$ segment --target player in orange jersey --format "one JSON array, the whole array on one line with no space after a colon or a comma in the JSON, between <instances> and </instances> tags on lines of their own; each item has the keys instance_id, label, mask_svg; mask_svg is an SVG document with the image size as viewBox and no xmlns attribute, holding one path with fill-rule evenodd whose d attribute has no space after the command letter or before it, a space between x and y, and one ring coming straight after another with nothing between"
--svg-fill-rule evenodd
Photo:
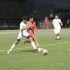
<instances>
[{"instance_id":1,"label":"player in orange jersey","mask_svg":"<svg viewBox=\"0 0 70 70\"><path fill-rule=\"evenodd\" d=\"M45 17L44 22L44 28L47 29L48 29L48 27L49 21L47 17Z\"/></svg>"},{"instance_id":2,"label":"player in orange jersey","mask_svg":"<svg viewBox=\"0 0 70 70\"><path fill-rule=\"evenodd\" d=\"M34 31L36 27L36 22L35 22L33 17L31 15L28 19L27 26L28 24L28 32L33 39L36 45L39 52L43 50L42 49L39 45L37 38ZM28 43L30 41L28 40L24 43Z\"/></svg>"}]
</instances>

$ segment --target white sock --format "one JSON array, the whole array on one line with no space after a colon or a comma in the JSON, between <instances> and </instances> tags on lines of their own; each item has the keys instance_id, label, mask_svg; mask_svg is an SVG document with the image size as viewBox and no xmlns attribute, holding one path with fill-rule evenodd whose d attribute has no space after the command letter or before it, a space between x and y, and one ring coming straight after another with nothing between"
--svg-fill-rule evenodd
<instances>
[{"instance_id":1,"label":"white sock","mask_svg":"<svg viewBox=\"0 0 70 70\"><path fill-rule=\"evenodd\" d=\"M8 54L12 51L15 46L15 44L13 44L9 50L7 51L7 55Z\"/></svg>"},{"instance_id":2,"label":"white sock","mask_svg":"<svg viewBox=\"0 0 70 70\"><path fill-rule=\"evenodd\" d=\"M33 49L37 49L37 47L33 41L32 40L31 44L33 48Z\"/></svg>"},{"instance_id":3,"label":"white sock","mask_svg":"<svg viewBox=\"0 0 70 70\"><path fill-rule=\"evenodd\" d=\"M40 52L44 49L39 47L38 50L38 52Z\"/></svg>"},{"instance_id":4,"label":"white sock","mask_svg":"<svg viewBox=\"0 0 70 70\"><path fill-rule=\"evenodd\" d=\"M57 39L61 38L59 37L61 36L57 36Z\"/></svg>"}]
</instances>

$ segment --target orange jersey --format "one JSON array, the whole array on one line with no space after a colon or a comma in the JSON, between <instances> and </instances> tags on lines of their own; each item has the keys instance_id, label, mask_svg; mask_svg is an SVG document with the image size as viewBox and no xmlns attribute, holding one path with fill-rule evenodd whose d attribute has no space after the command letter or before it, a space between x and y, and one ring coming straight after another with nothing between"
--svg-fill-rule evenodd
<instances>
[{"instance_id":1,"label":"orange jersey","mask_svg":"<svg viewBox=\"0 0 70 70\"><path fill-rule=\"evenodd\" d=\"M33 29L36 29L36 22L34 20L33 25Z\"/></svg>"},{"instance_id":2,"label":"orange jersey","mask_svg":"<svg viewBox=\"0 0 70 70\"><path fill-rule=\"evenodd\" d=\"M28 32L32 38L33 36L34 38L34 33L35 23L33 23L29 21L28 22L27 24L29 28L28 27Z\"/></svg>"},{"instance_id":3,"label":"orange jersey","mask_svg":"<svg viewBox=\"0 0 70 70\"><path fill-rule=\"evenodd\" d=\"M44 26L48 26L49 21L47 20L49 19L45 19L44 22Z\"/></svg>"},{"instance_id":4,"label":"orange jersey","mask_svg":"<svg viewBox=\"0 0 70 70\"><path fill-rule=\"evenodd\" d=\"M32 30L36 29L36 22L34 21L33 23L29 21L28 22L27 24L30 30L31 28Z\"/></svg>"}]
</instances>

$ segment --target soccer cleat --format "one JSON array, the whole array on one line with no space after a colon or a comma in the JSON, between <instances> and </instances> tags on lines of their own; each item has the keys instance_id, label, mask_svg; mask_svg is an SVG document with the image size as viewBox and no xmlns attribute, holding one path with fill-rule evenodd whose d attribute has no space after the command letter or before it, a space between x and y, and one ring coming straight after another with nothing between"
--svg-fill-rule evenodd
<instances>
[{"instance_id":1,"label":"soccer cleat","mask_svg":"<svg viewBox=\"0 0 70 70\"><path fill-rule=\"evenodd\" d=\"M60 38L58 35L56 39L59 40Z\"/></svg>"},{"instance_id":2,"label":"soccer cleat","mask_svg":"<svg viewBox=\"0 0 70 70\"><path fill-rule=\"evenodd\" d=\"M38 52L42 52L43 48L38 48Z\"/></svg>"},{"instance_id":3,"label":"soccer cleat","mask_svg":"<svg viewBox=\"0 0 70 70\"><path fill-rule=\"evenodd\" d=\"M11 53L9 52L11 51L7 51L7 54Z\"/></svg>"}]
</instances>

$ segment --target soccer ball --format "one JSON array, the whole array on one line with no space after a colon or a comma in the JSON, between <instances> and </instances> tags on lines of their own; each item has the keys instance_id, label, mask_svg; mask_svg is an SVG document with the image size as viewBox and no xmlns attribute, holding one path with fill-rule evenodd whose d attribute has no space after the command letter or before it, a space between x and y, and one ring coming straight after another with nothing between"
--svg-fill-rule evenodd
<instances>
[{"instance_id":1,"label":"soccer ball","mask_svg":"<svg viewBox=\"0 0 70 70\"><path fill-rule=\"evenodd\" d=\"M48 54L48 50L47 49L43 49L42 52L44 55Z\"/></svg>"}]
</instances>

